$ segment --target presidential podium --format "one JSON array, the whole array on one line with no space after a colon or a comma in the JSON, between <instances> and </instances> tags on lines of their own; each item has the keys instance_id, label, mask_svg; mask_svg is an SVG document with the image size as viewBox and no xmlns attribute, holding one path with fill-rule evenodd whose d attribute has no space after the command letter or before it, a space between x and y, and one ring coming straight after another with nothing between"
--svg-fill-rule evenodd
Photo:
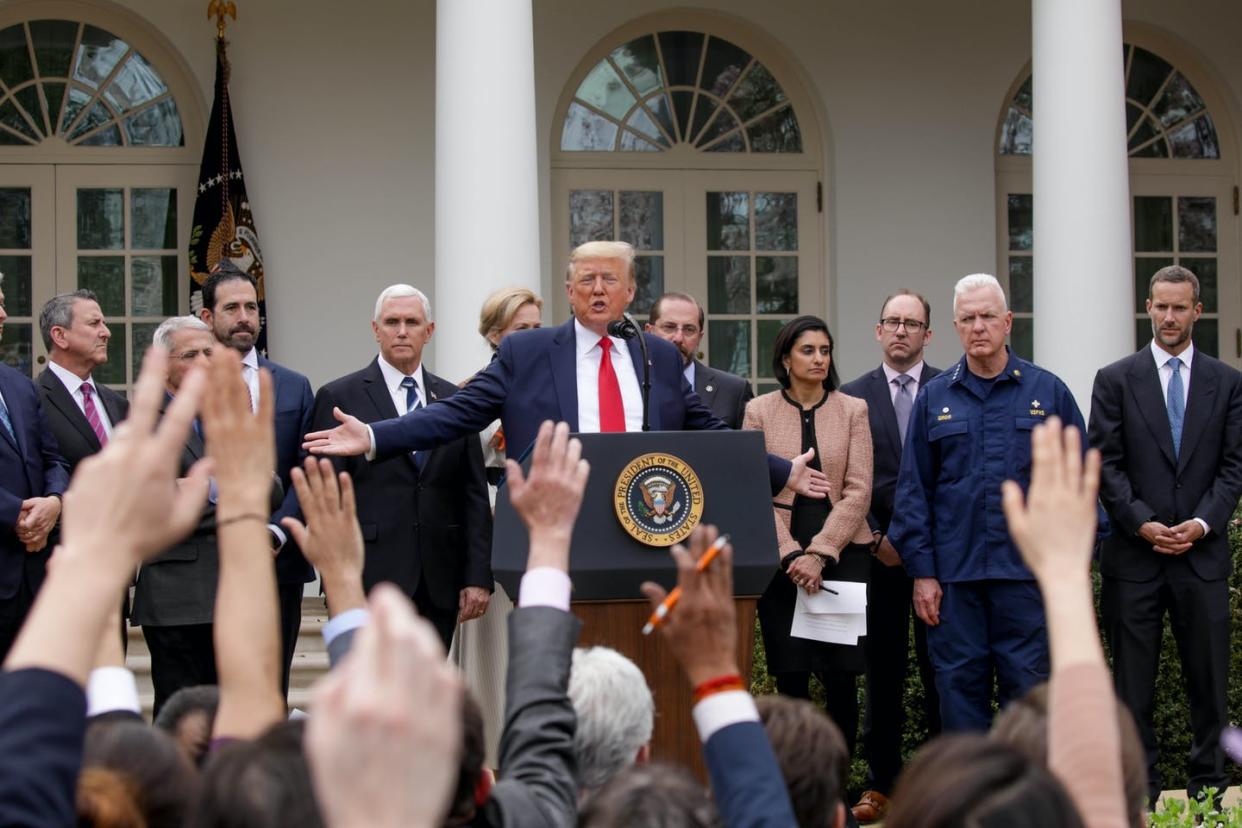
<instances>
[{"instance_id":1,"label":"presidential podium","mask_svg":"<svg viewBox=\"0 0 1242 828\"><path fill-rule=\"evenodd\" d=\"M704 777L701 749L691 715L691 688L658 632L646 637L640 632L651 610L638 588L646 580L671 588L676 583L676 570L668 549L699 523L711 523L730 535L734 551L733 569L738 631L738 661L744 678L750 676L756 597L763 592L774 573L777 553L768 465L761 431L700 431L696 432L642 432L577 435L592 469L572 540L570 569L574 588L572 610L584 623L579 646L606 645L630 657L644 673L655 698L656 713L652 757L686 764ZM502 486L497 498L493 547L493 574L515 600L526 565L528 537Z\"/></svg>"}]
</instances>

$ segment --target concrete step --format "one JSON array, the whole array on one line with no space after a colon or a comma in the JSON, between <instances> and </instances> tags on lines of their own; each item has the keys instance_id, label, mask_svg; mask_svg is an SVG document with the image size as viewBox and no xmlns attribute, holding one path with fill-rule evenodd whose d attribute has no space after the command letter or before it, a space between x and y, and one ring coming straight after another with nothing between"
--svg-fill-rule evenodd
<instances>
[{"instance_id":1,"label":"concrete step","mask_svg":"<svg viewBox=\"0 0 1242 828\"><path fill-rule=\"evenodd\" d=\"M291 669L288 703L290 708L307 709L313 683L329 669L327 650L322 637L322 629L327 620L327 614L322 597L308 597L303 600L302 620ZM128 632L127 667L134 673L144 714L150 718L153 706L153 688L151 682L151 657L140 627L130 626Z\"/></svg>"}]
</instances>

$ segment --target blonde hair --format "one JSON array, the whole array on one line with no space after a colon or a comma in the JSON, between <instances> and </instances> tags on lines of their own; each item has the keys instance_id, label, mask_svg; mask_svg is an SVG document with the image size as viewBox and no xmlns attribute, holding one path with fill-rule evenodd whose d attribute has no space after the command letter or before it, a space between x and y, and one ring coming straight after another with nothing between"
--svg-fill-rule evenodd
<instances>
[{"instance_id":1,"label":"blonde hair","mask_svg":"<svg viewBox=\"0 0 1242 828\"><path fill-rule=\"evenodd\" d=\"M542 311L543 304L542 299L529 289L518 287L510 287L501 289L491 294L485 301L481 309L478 328L479 332L489 343L494 350L498 346L489 339L491 334L498 333L508 327L519 310L527 304L533 304Z\"/></svg>"},{"instance_id":2,"label":"blonde hair","mask_svg":"<svg viewBox=\"0 0 1242 828\"><path fill-rule=\"evenodd\" d=\"M576 247L570 254L566 271L566 282L573 278L575 266L579 261L593 259L618 259L623 261L629 278L633 281L633 268L635 256L635 248L628 242L605 240L587 242Z\"/></svg>"}]
</instances>

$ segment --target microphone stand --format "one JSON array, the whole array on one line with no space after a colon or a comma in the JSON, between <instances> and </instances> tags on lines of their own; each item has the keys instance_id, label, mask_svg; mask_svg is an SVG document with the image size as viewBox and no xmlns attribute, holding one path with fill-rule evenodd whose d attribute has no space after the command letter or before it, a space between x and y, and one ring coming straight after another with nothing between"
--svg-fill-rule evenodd
<instances>
[{"instance_id":1,"label":"microphone stand","mask_svg":"<svg viewBox=\"0 0 1242 828\"><path fill-rule=\"evenodd\" d=\"M624 313L622 319L608 323L608 334L628 340L637 337L639 343L642 360L643 374L641 387L642 395L642 432L650 431L649 406L651 384L650 377L650 362L647 343L636 320L628 313Z\"/></svg>"}]
</instances>

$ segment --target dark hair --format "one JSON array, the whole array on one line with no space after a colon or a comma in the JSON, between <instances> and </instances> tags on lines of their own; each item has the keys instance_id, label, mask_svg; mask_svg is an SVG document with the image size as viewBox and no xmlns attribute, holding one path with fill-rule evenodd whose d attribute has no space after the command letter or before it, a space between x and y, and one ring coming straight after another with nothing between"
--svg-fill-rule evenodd
<instances>
[{"instance_id":1,"label":"dark hair","mask_svg":"<svg viewBox=\"0 0 1242 828\"><path fill-rule=\"evenodd\" d=\"M467 821L473 818L477 807L475 795L485 759L484 725L481 710L478 703L468 690L462 693L462 753L460 758L458 779L447 820L452 821Z\"/></svg>"},{"instance_id":2,"label":"dark hair","mask_svg":"<svg viewBox=\"0 0 1242 828\"><path fill-rule=\"evenodd\" d=\"M240 280L248 282L257 292L258 288L257 281L253 276L239 268L227 259L222 259L215 267L202 285L201 296L204 308L215 313L216 293L219 286L227 282Z\"/></svg>"},{"instance_id":3,"label":"dark hair","mask_svg":"<svg viewBox=\"0 0 1242 828\"><path fill-rule=\"evenodd\" d=\"M812 702L778 695L756 698L759 715L771 744L787 788L797 823L802 826L832 825L846 787L846 771L850 760L848 748L839 727Z\"/></svg>"},{"instance_id":4,"label":"dark hair","mask_svg":"<svg viewBox=\"0 0 1242 828\"><path fill-rule=\"evenodd\" d=\"M992 737L1021 751L1032 761L1046 766L1048 746L1048 713L1049 693L1048 684L1044 682L1034 686L1023 696L1012 701L996 716L991 733ZM1146 757L1133 717L1126 706L1118 702L1116 706L1121 745L1122 772L1127 814L1130 824L1136 828L1144 824L1148 794Z\"/></svg>"},{"instance_id":5,"label":"dark hair","mask_svg":"<svg viewBox=\"0 0 1242 828\"><path fill-rule=\"evenodd\" d=\"M219 748L209 757L203 774L201 794L196 807L185 824L192 828L323 828L324 823L317 806L303 745L304 729L303 719L278 722L256 739L234 742Z\"/></svg>"},{"instance_id":6,"label":"dark hair","mask_svg":"<svg viewBox=\"0 0 1242 828\"><path fill-rule=\"evenodd\" d=\"M120 719L93 723L88 727L84 744L82 768L77 787L77 806L79 825L109 828L140 824L148 828L179 828L186 818L197 791L197 773L175 743L167 734L140 721Z\"/></svg>"},{"instance_id":7,"label":"dark hair","mask_svg":"<svg viewBox=\"0 0 1242 828\"><path fill-rule=\"evenodd\" d=\"M889 303L895 298L902 296L910 296L915 298L920 301L923 307L925 315L924 323L929 330L931 313L929 301L923 295L905 288L900 288L888 296L884 301L881 307L880 314L880 318L882 319Z\"/></svg>"},{"instance_id":8,"label":"dark hair","mask_svg":"<svg viewBox=\"0 0 1242 828\"><path fill-rule=\"evenodd\" d=\"M652 306L649 314L649 318L648 322L654 327L661 315L662 311L662 304L666 299L686 301L692 303L697 307L699 315L699 326L702 330L705 325L705 315L703 307L695 298L686 293L674 292L666 292L659 297Z\"/></svg>"},{"instance_id":9,"label":"dark hair","mask_svg":"<svg viewBox=\"0 0 1242 828\"><path fill-rule=\"evenodd\" d=\"M1154 286L1157 282L1176 283L1191 283L1193 290L1193 301L1198 303L1200 295L1200 284L1196 275L1186 267L1179 265L1171 265L1159 269L1150 277L1148 298L1152 297Z\"/></svg>"},{"instance_id":10,"label":"dark hair","mask_svg":"<svg viewBox=\"0 0 1242 828\"><path fill-rule=\"evenodd\" d=\"M829 354L833 354L834 340L826 323L819 317L804 315L794 319L781 328L774 341L772 363L774 376L784 389L790 388L790 377L783 361L791 352L797 339L807 331L821 331L829 338ZM828 374L823 383L825 389L831 391L837 389L840 383L835 360L831 360Z\"/></svg>"},{"instance_id":11,"label":"dark hair","mask_svg":"<svg viewBox=\"0 0 1242 828\"><path fill-rule=\"evenodd\" d=\"M198 685L179 689L173 693L159 710L154 719L154 726L167 732L174 737L193 762L201 766L205 758L219 702L219 688L215 685ZM206 720L206 730L202 738L197 738L190 742L180 729L185 720L196 714L202 714Z\"/></svg>"},{"instance_id":12,"label":"dark hair","mask_svg":"<svg viewBox=\"0 0 1242 828\"><path fill-rule=\"evenodd\" d=\"M1048 826L1079 828L1083 822L1063 786L1041 765L1031 761L1016 749L978 733L939 736L919 751L900 777L892 797L893 808L885 821L886 828L951 828L967 825L983 828L1044 828Z\"/></svg>"},{"instance_id":13,"label":"dark hair","mask_svg":"<svg viewBox=\"0 0 1242 828\"><path fill-rule=\"evenodd\" d=\"M587 800L579 815L579 825L585 828L627 828L632 825L647 828L712 828L720 824L714 804L702 785L683 767L657 762L643 765L632 765L615 776Z\"/></svg>"},{"instance_id":14,"label":"dark hair","mask_svg":"<svg viewBox=\"0 0 1242 828\"><path fill-rule=\"evenodd\" d=\"M59 294L51 298L42 308L39 315L39 325L41 336L47 351L51 352L53 348L51 333L52 327L62 327L67 328L72 326L74 305L80 300L92 301L98 303L98 297L93 291L86 289L79 289L72 292Z\"/></svg>"}]
</instances>

